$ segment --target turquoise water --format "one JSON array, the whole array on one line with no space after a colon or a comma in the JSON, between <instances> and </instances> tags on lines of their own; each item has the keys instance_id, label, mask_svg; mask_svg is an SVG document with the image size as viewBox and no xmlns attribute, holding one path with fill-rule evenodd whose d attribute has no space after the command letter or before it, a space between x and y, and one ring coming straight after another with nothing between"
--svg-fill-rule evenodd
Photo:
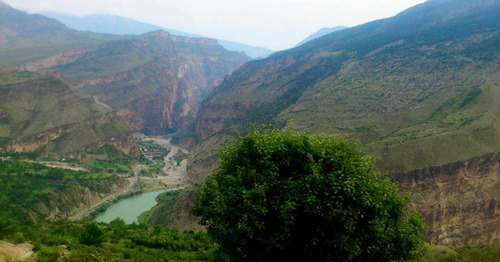
<instances>
[{"instance_id":1,"label":"turquoise water","mask_svg":"<svg viewBox=\"0 0 500 262\"><path fill-rule=\"evenodd\" d=\"M168 190L159 190L142 194L121 200L107 208L105 212L101 213L96 219L97 222L104 222L108 223L110 222L118 217L122 218L126 223L130 223L137 222L137 218L144 212L149 210L157 204L155 198L160 194Z\"/></svg>"}]
</instances>

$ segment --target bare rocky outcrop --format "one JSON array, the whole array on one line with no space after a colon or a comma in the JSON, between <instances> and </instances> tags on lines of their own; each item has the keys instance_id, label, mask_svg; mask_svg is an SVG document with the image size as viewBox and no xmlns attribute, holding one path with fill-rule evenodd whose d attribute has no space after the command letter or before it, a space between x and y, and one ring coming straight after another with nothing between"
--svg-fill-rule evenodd
<instances>
[{"instance_id":1,"label":"bare rocky outcrop","mask_svg":"<svg viewBox=\"0 0 500 262\"><path fill-rule=\"evenodd\" d=\"M410 191L413 195L413 202L423 216L425 225L425 240L433 244L456 245L487 243L497 242L500 238L500 201L500 153L494 153L438 167L433 167L392 175L393 179L400 182L401 187Z\"/></svg>"},{"instance_id":2,"label":"bare rocky outcrop","mask_svg":"<svg viewBox=\"0 0 500 262\"><path fill-rule=\"evenodd\" d=\"M33 245L26 243L18 244L16 245L9 242L4 241L0 241L0 262L9 261L23 261L33 255ZM1 6L2 2L0 2Z\"/></svg>"},{"instance_id":3,"label":"bare rocky outcrop","mask_svg":"<svg viewBox=\"0 0 500 262\"><path fill-rule=\"evenodd\" d=\"M54 66L67 64L77 60L82 55L94 48L83 48L81 49L77 49L65 52L51 56L38 60L26 63L18 66L18 70L38 71L37 70Z\"/></svg>"}]
</instances>

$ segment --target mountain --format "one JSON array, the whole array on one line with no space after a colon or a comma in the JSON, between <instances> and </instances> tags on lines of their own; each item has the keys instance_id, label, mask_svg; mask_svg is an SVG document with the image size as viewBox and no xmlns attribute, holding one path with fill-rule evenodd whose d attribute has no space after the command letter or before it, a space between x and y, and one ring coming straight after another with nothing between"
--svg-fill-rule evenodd
<instances>
[{"instance_id":1,"label":"mountain","mask_svg":"<svg viewBox=\"0 0 500 262\"><path fill-rule=\"evenodd\" d=\"M66 51L82 48L105 42L125 38L122 36L116 36L112 35L78 31L69 29L61 23L55 20L39 15L31 15L15 9L4 3L0 3L0 64L14 66L20 63Z\"/></svg>"},{"instance_id":2,"label":"mountain","mask_svg":"<svg viewBox=\"0 0 500 262\"><path fill-rule=\"evenodd\" d=\"M83 31L90 31L100 33L123 35L131 34L134 35L138 35L154 31L162 30L174 35L179 36L202 38L208 38L204 36L188 33L173 29L166 28L152 24L118 16L103 14L93 14L81 17L74 16L66 14L51 12L43 12L40 14L60 21L70 28ZM248 45L236 42L218 39L219 44L228 50L244 52L249 56L253 58L259 58L266 57L275 51L273 51L266 48Z\"/></svg>"},{"instance_id":3,"label":"mountain","mask_svg":"<svg viewBox=\"0 0 500 262\"><path fill-rule=\"evenodd\" d=\"M226 50L214 40L208 39L175 36L163 31L156 31L129 39L113 41L91 47L58 54L20 65L19 68L32 71L43 71L58 75L81 93L91 96L117 110L119 114L131 122L136 129L148 134L163 134L180 129L193 121L201 100L230 73L250 59L245 54Z\"/></svg>"},{"instance_id":4,"label":"mountain","mask_svg":"<svg viewBox=\"0 0 500 262\"><path fill-rule=\"evenodd\" d=\"M91 150L97 149L106 144L114 146L130 156L138 156L138 147L132 136L128 124L115 115L110 108L97 102L92 98L78 95L71 88L55 77L47 76L42 76L36 73L6 69L1 69L0 77L0 152L29 153L34 152L41 155L57 157L62 156L75 156L85 149Z\"/></svg>"},{"instance_id":5,"label":"mountain","mask_svg":"<svg viewBox=\"0 0 500 262\"><path fill-rule=\"evenodd\" d=\"M326 27L322 28L316 32L310 35L299 43L299 44L296 45L299 46L305 43L315 39L319 38L328 34L346 29L347 28L349 27L344 26L337 26L335 27Z\"/></svg>"},{"instance_id":6,"label":"mountain","mask_svg":"<svg viewBox=\"0 0 500 262\"><path fill-rule=\"evenodd\" d=\"M215 148L232 139L234 134L246 132L252 124L271 124L315 133L326 132L344 134L348 139L359 142L364 150L381 159L376 164L382 172L389 174L409 172L413 170L445 165L500 151L500 96L498 83L500 78L500 2L491 0L431 0L402 12L396 16L349 28L311 41L292 49L276 53L265 59L249 62L234 72L204 100L197 115L194 133L200 142L190 153L189 176L194 181L201 182L216 165ZM474 183L486 187L489 182L477 178ZM465 238L467 232L458 229L457 234ZM450 239L440 239L444 243ZM482 206L476 207L483 212Z\"/></svg>"},{"instance_id":7,"label":"mountain","mask_svg":"<svg viewBox=\"0 0 500 262\"><path fill-rule=\"evenodd\" d=\"M77 31L66 27L58 21L38 15L30 15L4 5L0 9L0 13L5 14L0 19L1 34L5 43L0 48L0 64L15 66L20 70L39 71L62 79L81 94L92 97L116 110L119 115L130 121L134 129L150 134L163 134L174 131L192 123L201 100L229 74L251 58L240 52L228 51L218 44L216 40L175 36L163 31L156 31L140 35L119 36Z\"/></svg>"}]
</instances>

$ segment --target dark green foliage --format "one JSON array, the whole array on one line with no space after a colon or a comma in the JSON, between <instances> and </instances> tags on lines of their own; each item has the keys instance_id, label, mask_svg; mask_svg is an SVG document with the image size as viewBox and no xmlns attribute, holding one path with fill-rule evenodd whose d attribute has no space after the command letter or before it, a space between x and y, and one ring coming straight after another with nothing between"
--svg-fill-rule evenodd
<instances>
[{"instance_id":1,"label":"dark green foliage","mask_svg":"<svg viewBox=\"0 0 500 262\"><path fill-rule=\"evenodd\" d=\"M96 222L90 222L84 226L84 229L79 238L80 243L87 245L100 245L103 240L103 233Z\"/></svg>"},{"instance_id":2,"label":"dark green foliage","mask_svg":"<svg viewBox=\"0 0 500 262\"><path fill-rule=\"evenodd\" d=\"M220 150L221 163L215 174L208 179L199 194L198 203L193 210L194 214L201 217L201 222L215 241L221 245L221 251L236 261L300 260L305 261L386 261L412 258L420 253L423 247L421 218L409 209L409 197L398 193L398 187L375 171L371 158L363 155L357 147L343 139L325 134L309 136L304 133L275 130L256 130Z\"/></svg>"},{"instance_id":3,"label":"dark green foliage","mask_svg":"<svg viewBox=\"0 0 500 262\"><path fill-rule=\"evenodd\" d=\"M57 168L50 168L43 165L19 161L0 161L0 207L0 217L4 217L11 218L23 221L29 217L33 219L42 218L46 215L44 209L39 210L39 204L48 205L52 202L58 205L57 208L62 211L72 210L74 203L55 201L60 194L70 194L76 190L87 188L93 191L107 193L106 184L115 183L118 178L106 173L96 173L80 171L74 171ZM2 231L2 224L0 221L0 231Z\"/></svg>"},{"instance_id":4,"label":"dark green foliage","mask_svg":"<svg viewBox=\"0 0 500 262\"><path fill-rule=\"evenodd\" d=\"M7 234L0 234L0 238L13 242L16 235L23 231L25 239L34 245L34 251L38 257L37 261L57 261L63 253L66 253L64 261L207 261L211 260L216 246L210 239L206 233L182 232L161 227L149 227L135 224L127 225L121 219L117 219L108 224L102 224L67 221L63 220L51 222L42 222L32 225L21 225L14 221L9 221L9 227L14 230ZM83 241L82 237L86 232L90 237ZM0 219L0 224L4 220Z\"/></svg>"},{"instance_id":5,"label":"dark green foliage","mask_svg":"<svg viewBox=\"0 0 500 262\"><path fill-rule=\"evenodd\" d=\"M114 146L107 144L96 150L93 150L86 153L86 158L92 159L92 157L97 157L101 158L104 156L106 160L101 159L97 159L89 161L84 159L83 162L86 162L86 165L93 170L99 172L122 173L127 173L132 171L131 167L134 161L133 158L125 154Z\"/></svg>"},{"instance_id":6,"label":"dark green foliage","mask_svg":"<svg viewBox=\"0 0 500 262\"><path fill-rule=\"evenodd\" d=\"M38 257L38 261L43 262L48 262L57 261L61 254L61 252L59 248L54 246L48 246L50 247L45 247L43 248L37 253Z\"/></svg>"}]
</instances>

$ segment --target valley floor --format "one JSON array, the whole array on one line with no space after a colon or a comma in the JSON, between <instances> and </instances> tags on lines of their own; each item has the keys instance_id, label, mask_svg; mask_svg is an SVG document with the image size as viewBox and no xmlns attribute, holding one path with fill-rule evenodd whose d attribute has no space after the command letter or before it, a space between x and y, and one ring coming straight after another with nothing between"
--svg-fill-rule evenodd
<instances>
[{"instance_id":1,"label":"valley floor","mask_svg":"<svg viewBox=\"0 0 500 262\"><path fill-rule=\"evenodd\" d=\"M147 192L162 189L168 189L172 190L183 189L193 184L192 183L187 176L187 158L179 158L179 155L187 155L189 152L185 149L172 144L170 137L150 137L140 134L142 135L137 135L138 138L155 144L169 150L169 152L163 159L163 166L162 168L164 175L146 176L141 175L141 171L147 168L151 165L143 164L136 165L133 170L133 176L127 179L131 182L128 186L117 191L95 202L81 210L80 210L74 215L69 218L75 220L81 219L103 205L111 203L115 200L128 194L133 192L138 189L136 186L140 180L141 184L141 192ZM72 167L67 165L64 167L73 169L79 167ZM62 163L58 163L57 167L61 167Z\"/></svg>"}]
</instances>

